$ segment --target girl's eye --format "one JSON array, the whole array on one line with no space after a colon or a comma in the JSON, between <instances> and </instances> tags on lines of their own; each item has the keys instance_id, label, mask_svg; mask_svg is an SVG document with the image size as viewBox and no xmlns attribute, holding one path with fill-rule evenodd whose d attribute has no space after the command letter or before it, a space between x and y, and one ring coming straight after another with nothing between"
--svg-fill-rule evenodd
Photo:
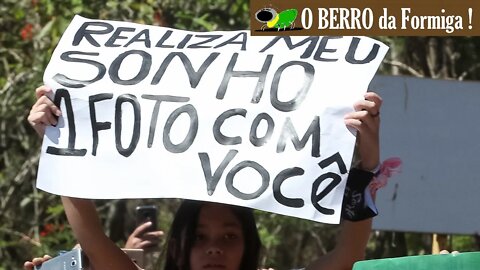
<instances>
[{"instance_id":1,"label":"girl's eye","mask_svg":"<svg viewBox=\"0 0 480 270\"><path fill-rule=\"evenodd\" d=\"M196 241L201 241L205 239L207 237L203 234L198 234L197 232L196 237Z\"/></svg>"},{"instance_id":2,"label":"girl's eye","mask_svg":"<svg viewBox=\"0 0 480 270\"><path fill-rule=\"evenodd\" d=\"M229 240L233 240L238 239L238 235L234 233L229 233L225 234L225 239Z\"/></svg>"}]
</instances>

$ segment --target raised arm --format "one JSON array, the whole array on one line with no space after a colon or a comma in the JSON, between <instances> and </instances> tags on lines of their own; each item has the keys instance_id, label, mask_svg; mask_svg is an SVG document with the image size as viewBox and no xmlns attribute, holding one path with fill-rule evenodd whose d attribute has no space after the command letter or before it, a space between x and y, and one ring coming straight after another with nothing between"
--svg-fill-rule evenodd
<instances>
[{"instance_id":1,"label":"raised arm","mask_svg":"<svg viewBox=\"0 0 480 270\"><path fill-rule=\"evenodd\" d=\"M379 133L380 119L379 114L382 100L378 94L371 92L365 93L365 99L354 104L355 112L350 113L345 116L345 124L357 130L357 150L360 157L360 163L355 170L351 170L348 181L359 187L362 192L362 197L364 190L373 177L372 171L376 169L379 163ZM335 248L332 251L313 262L307 269L312 270L350 270L355 262L364 259L366 246L370 235L372 220L368 215L364 217L361 215L348 219L357 221L342 220L340 230Z\"/></svg>"},{"instance_id":2,"label":"raised arm","mask_svg":"<svg viewBox=\"0 0 480 270\"><path fill-rule=\"evenodd\" d=\"M137 270L138 269L128 256L109 239L104 233L94 205L92 201L88 200L66 197L62 197L62 201L70 224L78 241L95 269ZM57 117L61 115L61 111L48 97L52 90L46 86L40 86L35 92L37 99L36 103L33 105L28 118L30 124L41 138L44 134L47 125L57 125ZM29 269L50 258L45 257L43 258L37 258L31 262L25 262L24 268Z\"/></svg>"},{"instance_id":3,"label":"raised arm","mask_svg":"<svg viewBox=\"0 0 480 270\"><path fill-rule=\"evenodd\" d=\"M76 238L89 259L94 268L100 270L106 269L125 270L136 270L138 269L128 256L105 235L93 202L89 200L69 197L61 197L69 223L72 228Z\"/></svg>"},{"instance_id":4,"label":"raised arm","mask_svg":"<svg viewBox=\"0 0 480 270\"><path fill-rule=\"evenodd\" d=\"M354 222L343 220L341 226L340 232L337 238L337 242L335 248L325 255L316 260L307 267L307 270L351 270L355 262L364 259L366 246L370 235L372 219L370 218L366 220Z\"/></svg>"},{"instance_id":5,"label":"raised arm","mask_svg":"<svg viewBox=\"0 0 480 270\"><path fill-rule=\"evenodd\" d=\"M380 161L379 140L380 116L380 109L382 104L382 100L380 96L373 92L368 92L364 95L365 99L357 102L354 105L355 112L350 113L345 116L345 124L357 130L357 148L360 159L360 163L357 167L360 169L367 171L371 171L378 167Z\"/></svg>"}]
</instances>

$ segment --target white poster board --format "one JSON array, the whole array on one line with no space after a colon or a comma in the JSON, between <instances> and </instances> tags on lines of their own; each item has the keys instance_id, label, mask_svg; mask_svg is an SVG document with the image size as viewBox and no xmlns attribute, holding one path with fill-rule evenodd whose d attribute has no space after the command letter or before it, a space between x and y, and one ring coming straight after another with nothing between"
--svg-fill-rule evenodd
<instances>
[{"instance_id":1,"label":"white poster board","mask_svg":"<svg viewBox=\"0 0 480 270\"><path fill-rule=\"evenodd\" d=\"M353 151L355 136L344 124L343 115L353 110L353 103L362 98L370 81L387 51L386 45L372 39L361 37L251 37L248 31L200 33L122 22L91 20L76 16L63 35L44 74L44 83L56 91L54 101L60 104L63 114L57 127L48 129L43 143L37 186L50 193L87 198L185 198L234 204L329 223L338 223L345 182Z\"/></svg>"}]
</instances>

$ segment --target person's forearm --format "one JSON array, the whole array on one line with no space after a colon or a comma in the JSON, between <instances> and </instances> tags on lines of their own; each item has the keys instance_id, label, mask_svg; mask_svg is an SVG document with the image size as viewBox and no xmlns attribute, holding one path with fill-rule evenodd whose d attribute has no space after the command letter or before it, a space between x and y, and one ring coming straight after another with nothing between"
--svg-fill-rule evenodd
<instances>
[{"instance_id":1,"label":"person's forearm","mask_svg":"<svg viewBox=\"0 0 480 270\"><path fill-rule=\"evenodd\" d=\"M359 260L363 260L365 256L365 252L366 246L368 242L371 231L372 221L372 217L366 220L353 222L345 220L342 221L340 234L339 234L336 246L335 251L341 254L344 259L352 264Z\"/></svg>"},{"instance_id":2,"label":"person's forearm","mask_svg":"<svg viewBox=\"0 0 480 270\"><path fill-rule=\"evenodd\" d=\"M370 233L372 229L372 224L373 218L368 219L354 222L346 220L342 221L342 228L339 236L338 241L339 242L345 243L345 245L339 245L343 248L347 248L351 252L359 257L363 259L365 255L365 247L367 246L368 240L370 237Z\"/></svg>"},{"instance_id":3,"label":"person's forearm","mask_svg":"<svg viewBox=\"0 0 480 270\"><path fill-rule=\"evenodd\" d=\"M112 242L104 233L93 202L89 200L67 197L62 197L62 201L64 206L67 217L77 239L93 266L97 269L101 270L105 269L126 270L136 270L137 268L125 253Z\"/></svg>"},{"instance_id":4,"label":"person's forearm","mask_svg":"<svg viewBox=\"0 0 480 270\"><path fill-rule=\"evenodd\" d=\"M364 259L366 246L368 241L371 229L372 218L361 221L354 222L343 220L341 226L341 230L337 238L335 249L313 261L307 268L307 270L351 270L355 262Z\"/></svg>"}]
</instances>

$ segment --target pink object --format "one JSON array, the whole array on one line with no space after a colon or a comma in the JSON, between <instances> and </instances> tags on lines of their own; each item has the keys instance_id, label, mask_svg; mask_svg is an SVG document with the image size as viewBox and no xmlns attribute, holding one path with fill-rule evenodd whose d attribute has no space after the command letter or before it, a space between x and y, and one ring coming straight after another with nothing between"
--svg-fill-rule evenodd
<instances>
[{"instance_id":1,"label":"pink object","mask_svg":"<svg viewBox=\"0 0 480 270\"><path fill-rule=\"evenodd\" d=\"M388 179L396 173L400 173L401 167L402 162L400 158L396 157L385 159L380 166L380 168L378 174L374 177L372 181L369 185L369 187L372 197L376 198L375 197L377 190L387 185L388 181Z\"/></svg>"}]
</instances>

